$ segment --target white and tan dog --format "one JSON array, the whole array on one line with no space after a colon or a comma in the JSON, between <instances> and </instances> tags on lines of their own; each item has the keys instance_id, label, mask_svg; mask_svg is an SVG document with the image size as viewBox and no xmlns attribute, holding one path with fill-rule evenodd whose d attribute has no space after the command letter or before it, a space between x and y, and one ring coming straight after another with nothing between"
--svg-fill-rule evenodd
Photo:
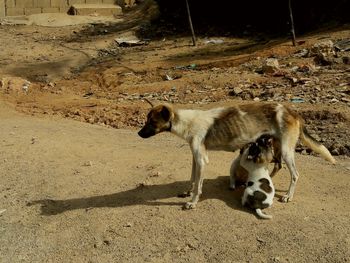
<instances>
[{"instance_id":1,"label":"white and tan dog","mask_svg":"<svg viewBox=\"0 0 350 263\"><path fill-rule=\"evenodd\" d=\"M310 136L306 131L303 125L303 120L292 110L278 103L254 103L239 106L215 108L208 110L174 109L171 105L165 104L154 106L147 115L147 120L144 126L138 133L142 138L148 138L164 131L168 131L184 139L189 143L193 156L191 181L191 187L187 194L192 196L192 200L184 205L186 209L194 208L198 201L202 191L203 177L203 171L205 164L209 162L207 150L215 150L234 151L241 148L249 142L253 142L263 134L269 134L277 141L280 147L275 154L278 160L272 172L273 176L281 167L282 157L291 173L291 180L288 192L281 201L288 202L293 198L296 183L298 179L299 175L296 168L294 158L295 147L299 136L304 144L316 152L319 153L330 162L335 163L334 159L326 148Z\"/></svg>"},{"instance_id":2,"label":"white and tan dog","mask_svg":"<svg viewBox=\"0 0 350 263\"><path fill-rule=\"evenodd\" d=\"M262 212L262 210L271 207L273 203L273 199L275 194L275 190L269 174L268 166L274 157L272 146L273 138L268 136L261 136L256 142L250 143L241 150L241 155L235 159L239 161L239 165L245 169L248 173L248 177L245 190L242 199L242 205L254 209L259 217L265 219L270 219L273 217Z\"/></svg>"}]
</instances>

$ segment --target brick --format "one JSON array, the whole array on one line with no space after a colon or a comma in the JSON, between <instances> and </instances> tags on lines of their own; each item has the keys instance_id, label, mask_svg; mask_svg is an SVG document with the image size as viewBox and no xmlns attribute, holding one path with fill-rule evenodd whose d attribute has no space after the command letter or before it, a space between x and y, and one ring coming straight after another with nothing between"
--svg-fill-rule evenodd
<instances>
[{"instance_id":1,"label":"brick","mask_svg":"<svg viewBox=\"0 0 350 263\"><path fill-rule=\"evenodd\" d=\"M42 13L42 9L40 8L25 8L24 11L25 15L29 15Z\"/></svg>"},{"instance_id":2,"label":"brick","mask_svg":"<svg viewBox=\"0 0 350 263\"><path fill-rule=\"evenodd\" d=\"M105 4L114 4L117 2L114 0L102 0L102 3Z\"/></svg>"},{"instance_id":3,"label":"brick","mask_svg":"<svg viewBox=\"0 0 350 263\"><path fill-rule=\"evenodd\" d=\"M15 0L5 0L6 2L6 8L11 8L16 7L16 3Z\"/></svg>"},{"instance_id":4,"label":"brick","mask_svg":"<svg viewBox=\"0 0 350 263\"><path fill-rule=\"evenodd\" d=\"M68 13L69 7L60 7L59 10L60 13Z\"/></svg>"},{"instance_id":5,"label":"brick","mask_svg":"<svg viewBox=\"0 0 350 263\"><path fill-rule=\"evenodd\" d=\"M24 8L19 8L16 7L12 8L7 8L6 13L7 16L17 16L24 15Z\"/></svg>"},{"instance_id":6,"label":"brick","mask_svg":"<svg viewBox=\"0 0 350 263\"><path fill-rule=\"evenodd\" d=\"M68 0L69 4L69 6L76 4L84 4L85 2L85 0Z\"/></svg>"},{"instance_id":7,"label":"brick","mask_svg":"<svg viewBox=\"0 0 350 263\"><path fill-rule=\"evenodd\" d=\"M68 8L69 4L68 6L68 1L66 0L51 0L51 7L65 7L67 6Z\"/></svg>"},{"instance_id":8,"label":"brick","mask_svg":"<svg viewBox=\"0 0 350 263\"><path fill-rule=\"evenodd\" d=\"M0 17L4 17L5 15L5 0L0 0Z\"/></svg>"},{"instance_id":9,"label":"brick","mask_svg":"<svg viewBox=\"0 0 350 263\"><path fill-rule=\"evenodd\" d=\"M122 13L122 9L120 6L107 4L76 4L71 7L70 13L71 12L76 15L89 15L97 13L98 14L102 16L107 16L118 15Z\"/></svg>"},{"instance_id":10,"label":"brick","mask_svg":"<svg viewBox=\"0 0 350 263\"><path fill-rule=\"evenodd\" d=\"M86 4L102 4L102 0L86 0Z\"/></svg>"},{"instance_id":11,"label":"brick","mask_svg":"<svg viewBox=\"0 0 350 263\"><path fill-rule=\"evenodd\" d=\"M42 13L59 13L60 12L60 8L56 7L54 8L44 8L42 9Z\"/></svg>"},{"instance_id":12,"label":"brick","mask_svg":"<svg viewBox=\"0 0 350 263\"><path fill-rule=\"evenodd\" d=\"M16 7L19 8L23 7L26 8L30 8L34 6L33 4L34 0L16 0Z\"/></svg>"},{"instance_id":13,"label":"brick","mask_svg":"<svg viewBox=\"0 0 350 263\"><path fill-rule=\"evenodd\" d=\"M34 0L34 7L39 8L49 8L51 7L51 3L50 0Z\"/></svg>"}]
</instances>

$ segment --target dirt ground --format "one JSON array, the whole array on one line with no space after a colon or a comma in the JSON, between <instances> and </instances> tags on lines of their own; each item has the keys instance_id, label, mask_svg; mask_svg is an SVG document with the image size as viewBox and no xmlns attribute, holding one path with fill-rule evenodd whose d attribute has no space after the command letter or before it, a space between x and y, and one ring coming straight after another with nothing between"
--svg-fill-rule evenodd
<instances>
[{"instance_id":1,"label":"dirt ground","mask_svg":"<svg viewBox=\"0 0 350 263\"><path fill-rule=\"evenodd\" d=\"M226 36L199 37L197 47L192 47L189 37L170 36L147 38L150 30L147 21L154 11L150 6L128 12L122 22L55 27L0 25L1 44L0 55L0 120L1 124L0 173L0 262L321 262L346 262L350 260L349 202L350 144L350 86L349 51L338 51L320 65L313 56L299 56L320 41L331 40L335 43L350 36L350 29L345 27L317 32L301 37L298 47L292 47L288 39L260 40L249 37L243 39ZM196 209L184 212L181 208L186 201L175 196L186 189L190 173L191 157L188 145L167 133L147 140L140 139L135 131L142 126L149 106L142 98L174 104L179 107L205 108L257 101L277 101L295 108L305 119L307 128L314 137L326 145L336 157L338 164L332 165L298 145L297 166L301 175L293 202L285 204L278 202L278 197L286 191L289 183L289 174L284 168L274 180L277 192L273 207L267 211L275 217L270 222L257 219L252 212L240 206L241 189L234 191L228 190L230 163L236 153L210 152L210 165L206 168L203 195ZM144 44L137 46L119 46L114 39L132 35L137 31ZM276 58L280 67L274 72L261 72L266 58Z\"/></svg>"}]
</instances>

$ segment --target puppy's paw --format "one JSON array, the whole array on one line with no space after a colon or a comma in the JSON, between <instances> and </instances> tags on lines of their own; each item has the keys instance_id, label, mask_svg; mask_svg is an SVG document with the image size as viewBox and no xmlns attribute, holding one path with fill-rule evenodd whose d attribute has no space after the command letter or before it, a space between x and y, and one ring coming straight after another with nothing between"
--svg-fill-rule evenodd
<instances>
[{"instance_id":1,"label":"puppy's paw","mask_svg":"<svg viewBox=\"0 0 350 263\"><path fill-rule=\"evenodd\" d=\"M176 196L180 198L192 197L192 192L190 191L186 191L188 192L181 193Z\"/></svg>"},{"instance_id":2,"label":"puppy's paw","mask_svg":"<svg viewBox=\"0 0 350 263\"><path fill-rule=\"evenodd\" d=\"M285 195L280 198L280 202L287 203L287 202L291 202L292 201L292 197L289 195L287 194Z\"/></svg>"},{"instance_id":3,"label":"puppy's paw","mask_svg":"<svg viewBox=\"0 0 350 263\"><path fill-rule=\"evenodd\" d=\"M192 202L188 202L183 206L183 210L187 210L194 209L196 205L196 203Z\"/></svg>"}]
</instances>

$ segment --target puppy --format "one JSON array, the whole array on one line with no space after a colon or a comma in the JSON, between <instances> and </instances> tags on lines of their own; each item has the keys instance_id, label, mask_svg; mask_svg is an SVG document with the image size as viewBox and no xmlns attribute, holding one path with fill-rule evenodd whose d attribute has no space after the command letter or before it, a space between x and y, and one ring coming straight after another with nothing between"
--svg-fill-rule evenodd
<instances>
[{"instance_id":1,"label":"puppy","mask_svg":"<svg viewBox=\"0 0 350 263\"><path fill-rule=\"evenodd\" d=\"M138 133L141 138L148 138L162 132L170 132L187 141L190 146L192 153L192 161L191 186L186 196L192 196L192 200L186 203L184 208L190 209L195 207L202 192L203 176L203 171L205 166L209 160L207 150L215 150L234 151L241 148L249 142L253 142L263 134L268 134L274 137L280 146L276 151L278 161L275 165L271 175L276 174L281 168L282 157L285 162L289 170L291 177L289 188L287 193L282 198L283 203L292 200L299 174L296 168L294 157L295 147L299 137L304 144L321 155L330 162L335 163L335 160L326 148L308 134L304 126L303 121L299 115L287 107L277 103L255 103L237 106L216 108L208 110L176 109L167 104L157 105L152 107L147 116L147 121L143 127Z\"/></svg>"},{"instance_id":2,"label":"puppy","mask_svg":"<svg viewBox=\"0 0 350 263\"><path fill-rule=\"evenodd\" d=\"M248 177L248 171L243 168L240 164L241 159L243 151L245 148L240 149L240 153L237 158L235 158L231 165L230 170L230 188L234 190L235 188L239 186L246 185ZM273 155L272 161L271 162L275 163L275 164L279 162L278 158L275 155L275 149L279 149L280 146L277 143L271 136L267 135L262 135L257 139L256 143L261 146L267 145L271 140L271 149L269 149ZM270 177L274 176L273 172L270 176Z\"/></svg>"},{"instance_id":3,"label":"puppy","mask_svg":"<svg viewBox=\"0 0 350 263\"><path fill-rule=\"evenodd\" d=\"M273 160L272 143L272 138L260 137L255 143L251 143L243 149L239 163L248 173L248 180L242 199L242 205L254 209L259 217L265 219L270 219L273 217L262 212L262 210L271 206L273 202L275 191L272 181L269 175L268 164Z\"/></svg>"}]
</instances>

